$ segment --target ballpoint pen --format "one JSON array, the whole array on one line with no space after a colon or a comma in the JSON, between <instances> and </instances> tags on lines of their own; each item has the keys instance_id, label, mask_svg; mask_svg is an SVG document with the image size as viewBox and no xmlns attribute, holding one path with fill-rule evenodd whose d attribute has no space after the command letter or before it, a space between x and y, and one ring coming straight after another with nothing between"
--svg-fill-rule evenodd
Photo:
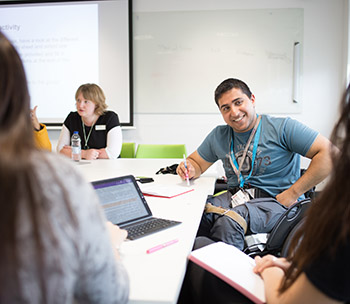
<instances>
[{"instance_id":1,"label":"ballpoint pen","mask_svg":"<svg viewBox=\"0 0 350 304\"><path fill-rule=\"evenodd\" d=\"M185 176L186 176L187 186L190 186L189 176L188 173L188 169L186 159L185 154L183 154L184 163L186 171Z\"/></svg>"}]
</instances>

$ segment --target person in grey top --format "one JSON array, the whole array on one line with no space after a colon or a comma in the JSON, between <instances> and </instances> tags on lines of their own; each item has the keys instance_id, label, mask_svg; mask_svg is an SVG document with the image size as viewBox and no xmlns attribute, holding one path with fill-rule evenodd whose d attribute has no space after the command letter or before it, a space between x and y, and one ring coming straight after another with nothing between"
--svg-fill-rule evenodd
<instances>
[{"instance_id":1,"label":"person in grey top","mask_svg":"<svg viewBox=\"0 0 350 304\"><path fill-rule=\"evenodd\" d=\"M36 149L30 119L30 104L26 78L21 60L16 50L6 37L0 31L0 191L1 195L0 206L0 303L126 303L129 295L129 280L125 269L120 260L117 248L126 237L126 232L106 221L93 188L78 174L69 162L54 154Z\"/></svg>"}]
</instances>

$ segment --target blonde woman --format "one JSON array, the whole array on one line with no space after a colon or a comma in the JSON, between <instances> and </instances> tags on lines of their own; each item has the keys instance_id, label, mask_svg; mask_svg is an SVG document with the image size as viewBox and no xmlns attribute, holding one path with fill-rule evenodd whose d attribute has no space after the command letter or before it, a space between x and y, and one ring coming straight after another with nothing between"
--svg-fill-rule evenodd
<instances>
[{"instance_id":1,"label":"blonde woman","mask_svg":"<svg viewBox=\"0 0 350 304\"><path fill-rule=\"evenodd\" d=\"M77 111L70 113L65 120L62 128L57 147L57 151L71 158L72 151L70 145L71 137L74 131L78 131L81 139L81 146L82 150L81 155L82 159L92 160L95 159L115 159L119 157L122 145L122 135L121 128L118 116L115 112L106 110L107 106L105 102L105 96L103 91L97 84L82 84L77 90L75 96Z\"/></svg>"}]
</instances>

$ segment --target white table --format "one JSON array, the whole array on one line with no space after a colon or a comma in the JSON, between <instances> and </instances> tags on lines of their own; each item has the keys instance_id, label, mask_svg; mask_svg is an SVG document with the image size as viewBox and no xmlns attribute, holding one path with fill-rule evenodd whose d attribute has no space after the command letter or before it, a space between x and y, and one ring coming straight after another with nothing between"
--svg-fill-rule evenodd
<instances>
[{"instance_id":1,"label":"white table","mask_svg":"<svg viewBox=\"0 0 350 304\"><path fill-rule=\"evenodd\" d=\"M187 257L191 250L203 210L207 195L213 193L216 176L214 172L209 172L207 175L192 181L190 187L196 190L170 199L153 197L146 197L154 216L182 221L182 224L137 240L124 242L121 249L121 255L130 278L130 298L129 303L176 303L179 295L187 264ZM177 184L188 187L177 175L154 175L160 168L181 162L179 159L118 159L116 160L101 160L77 163L78 170L90 181L131 174L137 176L145 176L154 178L156 184ZM147 255L146 250L153 247L175 239L179 241L174 244L153 253Z\"/></svg>"}]
</instances>

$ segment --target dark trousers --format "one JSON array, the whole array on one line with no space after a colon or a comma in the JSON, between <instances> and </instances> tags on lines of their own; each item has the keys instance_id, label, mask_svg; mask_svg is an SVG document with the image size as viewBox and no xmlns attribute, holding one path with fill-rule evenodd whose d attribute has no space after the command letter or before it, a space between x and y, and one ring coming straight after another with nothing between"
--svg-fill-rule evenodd
<instances>
[{"instance_id":1,"label":"dark trousers","mask_svg":"<svg viewBox=\"0 0 350 304\"><path fill-rule=\"evenodd\" d=\"M213 205L232 209L244 218L247 222L248 230L246 234L265 233L270 233L280 216L288 209L272 197L259 198L251 200L244 204L231 208L230 207L232 193L228 191L223 194L216 197L212 196L209 196L207 202L209 202ZM243 229L239 224L229 217L224 215L218 215L214 213L204 213L202 217L197 236L203 236L213 240L214 241L221 241L233 245L241 250L244 248L244 238L245 234Z\"/></svg>"}]
</instances>

